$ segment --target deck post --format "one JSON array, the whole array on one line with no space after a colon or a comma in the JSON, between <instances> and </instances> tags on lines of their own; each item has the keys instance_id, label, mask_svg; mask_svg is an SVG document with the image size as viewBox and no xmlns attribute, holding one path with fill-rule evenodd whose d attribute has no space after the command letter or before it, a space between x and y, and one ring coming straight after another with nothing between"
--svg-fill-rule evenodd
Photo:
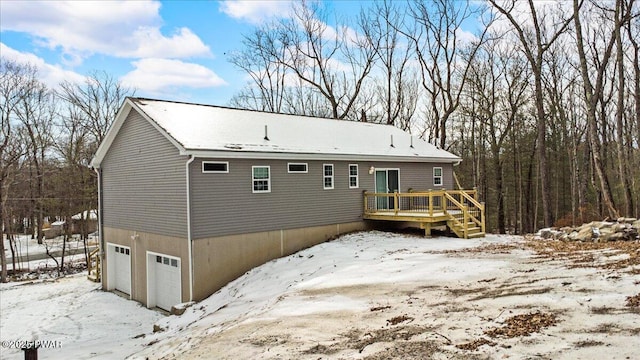
<instances>
[{"instance_id":1,"label":"deck post","mask_svg":"<svg viewBox=\"0 0 640 360\"><path fill-rule=\"evenodd\" d=\"M468 222L469 224L469 219L468 206L463 206L463 228L464 238L467 239L468 239L468 235L469 227Z\"/></svg>"},{"instance_id":2,"label":"deck post","mask_svg":"<svg viewBox=\"0 0 640 360\"><path fill-rule=\"evenodd\" d=\"M428 190L429 208L429 215L432 216L433 216L433 194L431 190L431 189Z\"/></svg>"},{"instance_id":3,"label":"deck post","mask_svg":"<svg viewBox=\"0 0 640 360\"><path fill-rule=\"evenodd\" d=\"M395 209L395 213L396 217L398 215L399 207L400 207L399 200L399 193L396 191L394 191L394 197Z\"/></svg>"},{"instance_id":4,"label":"deck post","mask_svg":"<svg viewBox=\"0 0 640 360\"><path fill-rule=\"evenodd\" d=\"M431 237L431 223L422 223L425 231L425 237Z\"/></svg>"}]
</instances>

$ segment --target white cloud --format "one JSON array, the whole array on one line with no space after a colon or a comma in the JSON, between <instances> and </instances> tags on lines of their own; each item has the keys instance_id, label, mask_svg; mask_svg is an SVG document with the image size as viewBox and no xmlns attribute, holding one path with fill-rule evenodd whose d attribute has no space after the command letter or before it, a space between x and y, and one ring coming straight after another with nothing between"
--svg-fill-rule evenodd
<instances>
[{"instance_id":1,"label":"white cloud","mask_svg":"<svg viewBox=\"0 0 640 360\"><path fill-rule=\"evenodd\" d=\"M292 0L262 0L258 1L254 0L236 0L238 1L227 0L220 3L220 11L233 18L247 21L254 24L258 24L275 17L287 17L291 10Z\"/></svg>"},{"instance_id":2,"label":"white cloud","mask_svg":"<svg viewBox=\"0 0 640 360\"><path fill-rule=\"evenodd\" d=\"M149 58L132 62L136 69L123 76L120 80L127 86L134 87L142 91L157 94L180 87L201 88L214 87L226 85L227 83L210 69L198 64L183 62L179 60L175 60L156 58Z\"/></svg>"},{"instance_id":3,"label":"white cloud","mask_svg":"<svg viewBox=\"0 0 640 360\"><path fill-rule=\"evenodd\" d=\"M184 27L179 29L171 37L167 37L161 34L158 28L150 27L141 27L135 31L127 41L132 45L120 50L116 50L115 55L123 57L138 57L140 58L161 56L167 58L183 58L195 55L209 55L209 48L202 42L200 38L189 29Z\"/></svg>"},{"instance_id":4,"label":"white cloud","mask_svg":"<svg viewBox=\"0 0 640 360\"><path fill-rule=\"evenodd\" d=\"M73 64L78 64L86 57L94 53L123 57L149 57L180 58L194 56L211 56L210 49L192 32L186 28L176 29L174 33L168 36L161 34L160 27L162 20L159 14L161 4L156 1L13 1L3 2L0 17L3 31L7 30L27 33L33 36L38 44L54 49L61 48L64 52L64 59Z\"/></svg>"},{"instance_id":5,"label":"white cloud","mask_svg":"<svg viewBox=\"0 0 640 360\"><path fill-rule=\"evenodd\" d=\"M20 52L7 46L3 43L0 43L0 54L2 54L2 61L11 60L20 63L33 65L38 69L39 79L51 88L56 88L62 81L69 81L75 83L81 83L85 81L85 76L72 71L62 69L57 65L48 64L41 58L33 54Z\"/></svg>"}]
</instances>

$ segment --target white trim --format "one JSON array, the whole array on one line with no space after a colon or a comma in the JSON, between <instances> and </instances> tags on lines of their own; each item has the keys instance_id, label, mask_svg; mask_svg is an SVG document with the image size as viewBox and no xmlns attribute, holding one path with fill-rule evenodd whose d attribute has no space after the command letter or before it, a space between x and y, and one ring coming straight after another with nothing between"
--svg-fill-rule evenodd
<instances>
[{"instance_id":1,"label":"white trim","mask_svg":"<svg viewBox=\"0 0 640 360\"><path fill-rule=\"evenodd\" d=\"M354 189L359 188L359 169L358 164L349 164L348 167L348 175L349 187L350 189ZM356 182L355 186L352 186L351 183L351 179L354 175L355 177ZM351 173L351 167L355 165L356 173L357 174L353 175Z\"/></svg>"},{"instance_id":2,"label":"white trim","mask_svg":"<svg viewBox=\"0 0 640 360\"><path fill-rule=\"evenodd\" d=\"M252 178L251 185L252 193L270 193L271 191L271 175L270 166L268 165L254 165L256 166L252 166L251 177ZM258 179L256 180L254 177L254 169L256 169L257 168L267 168L268 170L267 186L268 190L255 190L254 185L255 180L256 181L263 181L266 179Z\"/></svg>"},{"instance_id":3,"label":"white trim","mask_svg":"<svg viewBox=\"0 0 640 360\"><path fill-rule=\"evenodd\" d=\"M375 168L374 174L374 188L376 193L377 191L377 181L376 172L379 171L385 171L387 174L387 193L391 193L388 188L388 171L391 170L397 170L398 174L398 191L400 191L401 187L401 179L400 168Z\"/></svg>"},{"instance_id":4,"label":"white trim","mask_svg":"<svg viewBox=\"0 0 640 360\"><path fill-rule=\"evenodd\" d=\"M190 164L195 160L195 156L191 156L185 165L186 169L186 189L187 211L187 236L188 248L189 282L189 301L193 301L193 280L194 276L193 261L193 250L191 228L191 212L190 189Z\"/></svg>"},{"instance_id":5,"label":"white trim","mask_svg":"<svg viewBox=\"0 0 640 360\"><path fill-rule=\"evenodd\" d=\"M453 158L431 157L417 156L413 157L376 155L350 154L303 153L267 152L231 151L205 150L186 150L180 155L192 155L199 158L216 158L239 159L264 160L298 160L302 159L309 160L339 161L364 162L409 162L432 163L454 163L462 160L459 158Z\"/></svg>"},{"instance_id":6,"label":"white trim","mask_svg":"<svg viewBox=\"0 0 640 360\"><path fill-rule=\"evenodd\" d=\"M127 97L117 114L115 119L97 150L90 164L93 167L100 167L101 163L122 126L132 109L134 109L169 141L176 147L181 155L190 155L182 145L162 128L137 105L131 98Z\"/></svg>"},{"instance_id":7,"label":"white trim","mask_svg":"<svg viewBox=\"0 0 640 360\"><path fill-rule=\"evenodd\" d=\"M229 173L229 162L227 161L202 161L201 163L202 173ZM205 170L205 164L221 164L225 165L226 169L226 170L219 171L221 170Z\"/></svg>"},{"instance_id":8,"label":"white trim","mask_svg":"<svg viewBox=\"0 0 640 360\"><path fill-rule=\"evenodd\" d=\"M134 257L133 253L130 246L107 242L106 244L107 262L107 281L106 288L109 292L115 289L114 283L116 275L113 261L116 260L112 257L108 256L115 254L115 248L118 247L124 248L129 250L129 293L127 294L129 299L132 299L133 282L133 278L132 274L133 270L133 264L131 263ZM111 255L109 250L111 246L112 250Z\"/></svg>"},{"instance_id":9,"label":"white trim","mask_svg":"<svg viewBox=\"0 0 640 360\"><path fill-rule=\"evenodd\" d=\"M182 302L182 259L179 257L147 250L145 254L146 270L146 276L147 302L146 306L149 308L157 307L157 300L154 293L152 297L151 277L151 272L150 270L152 266L155 266L155 257L159 256L177 260L178 262L178 266L180 285L178 290L180 302ZM153 262L148 261L150 257L154 258ZM155 293L155 286L153 289ZM156 280L155 278L152 280Z\"/></svg>"},{"instance_id":10,"label":"white trim","mask_svg":"<svg viewBox=\"0 0 640 360\"><path fill-rule=\"evenodd\" d=\"M97 176L98 199L97 218L97 227L99 243L99 256L101 261L100 266L102 267L98 270L104 275L105 260L106 246L104 240L102 226L102 189L101 180L102 182L101 174L101 170L97 168L93 168L93 169Z\"/></svg>"},{"instance_id":11,"label":"white trim","mask_svg":"<svg viewBox=\"0 0 640 360\"><path fill-rule=\"evenodd\" d=\"M287 163L287 172L290 173L295 174L308 173L308 163L304 162L306 163L299 162L297 163L293 162L289 162L291 163ZM290 168L291 165L303 165L305 166L305 170L303 171L291 171Z\"/></svg>"},{"instance_id":12,"label":"white trim","mask_svg":"<svg viewBox=\"0 0 640 360\"><path fill-rule=\"evenodd\" d=\"M335 187L335 168L334 164L323 164L322 171L323 178L322 179L323 185L323 189L327 190L334 189ZM331 175L329 176L328 177L325 173L325 167L327 166L331 166ZM326 182L324 181L328 178L332 179L331 180L331 186L329 187L326 186Z\"/></svg>"},{"instance_id":13,"label":"white trim","mask_svg":"<svg viewBox=\"0 0 640 360\"><path fill-rule=\"evenodd\" d=\"M433 174L432 180L433 186L443 186L443 182L444 178L443 169L442 167L433 167L432 170L432 176ZM438 176L437 177L435 173L437 168L438 169L440 170L440 175ZM440 182L439 184L436 184L436 178L439 178Z\"/></svg>"}]
</instances>

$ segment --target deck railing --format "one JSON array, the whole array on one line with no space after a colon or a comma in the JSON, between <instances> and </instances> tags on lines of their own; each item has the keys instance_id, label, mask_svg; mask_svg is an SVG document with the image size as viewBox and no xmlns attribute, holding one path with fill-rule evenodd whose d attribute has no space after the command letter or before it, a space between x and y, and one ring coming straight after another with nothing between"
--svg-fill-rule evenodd
<instances>
[{"instance_id":1,"label":"deck railing","mask_svg":"<svg viewBox=\"0 0 640 360\"><path fill-rule=\"evenodd\" d=\"M364 216L385 213L396 216L412 216L447 217L467 238L469 229L476 227L481 229L483 234L485 230L485 223L484 204L478 201L478 194L476 190L430 190L426 191L411 191L407 193L364 193Z\"/></svg>"},{"instance_id":2,"label":"deck railing","mask_svg":"<svg viewBox=\"0 0 640 360\"><path fill-rule=\"evenodd\" d=\"M101 274L100 253L99 248L97 248L89 253L89 263L87 267L88 269L88 278L93 281L98 282L101 280Z\"/></svg>"}]
</instances>

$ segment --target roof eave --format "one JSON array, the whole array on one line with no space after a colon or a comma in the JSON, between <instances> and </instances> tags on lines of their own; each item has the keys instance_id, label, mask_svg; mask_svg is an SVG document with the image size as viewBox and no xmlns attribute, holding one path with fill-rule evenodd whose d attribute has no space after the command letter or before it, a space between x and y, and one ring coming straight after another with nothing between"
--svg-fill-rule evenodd
<instances>
[{"instance_id":1,"label":"roof eave","mask_svg":"<svg viewBox=\"0 0 640 360\"><path fill-rule=\"evenodd\" d=\"M89 165L93 168L100 168L102 162L119 131L132 109L134 109L159 132L176 147L181 155L188 154L184 147L163 128L161 127L137 105L133 99L129 97L127 97L117 114L114 121L97 150Z\"/></svg>"},{"instance_id":2,"label":"roof eave","mask_svg":"<svg viewBox=\"0 0 640 360\"><path fill-rule=\"evenodd\" d=\"M238 159L277 160L324 160L347 161L374 161L387 162L391 161L402 162L445 163L459 163L462 159L458 157L445 157L413 156L391 155L361 154L342 154L320 153L282 152L271 152L237 151L204 150L185 149L180 155L190 155L197 158L215 158Z\"/></svg>"}]
</instances>

